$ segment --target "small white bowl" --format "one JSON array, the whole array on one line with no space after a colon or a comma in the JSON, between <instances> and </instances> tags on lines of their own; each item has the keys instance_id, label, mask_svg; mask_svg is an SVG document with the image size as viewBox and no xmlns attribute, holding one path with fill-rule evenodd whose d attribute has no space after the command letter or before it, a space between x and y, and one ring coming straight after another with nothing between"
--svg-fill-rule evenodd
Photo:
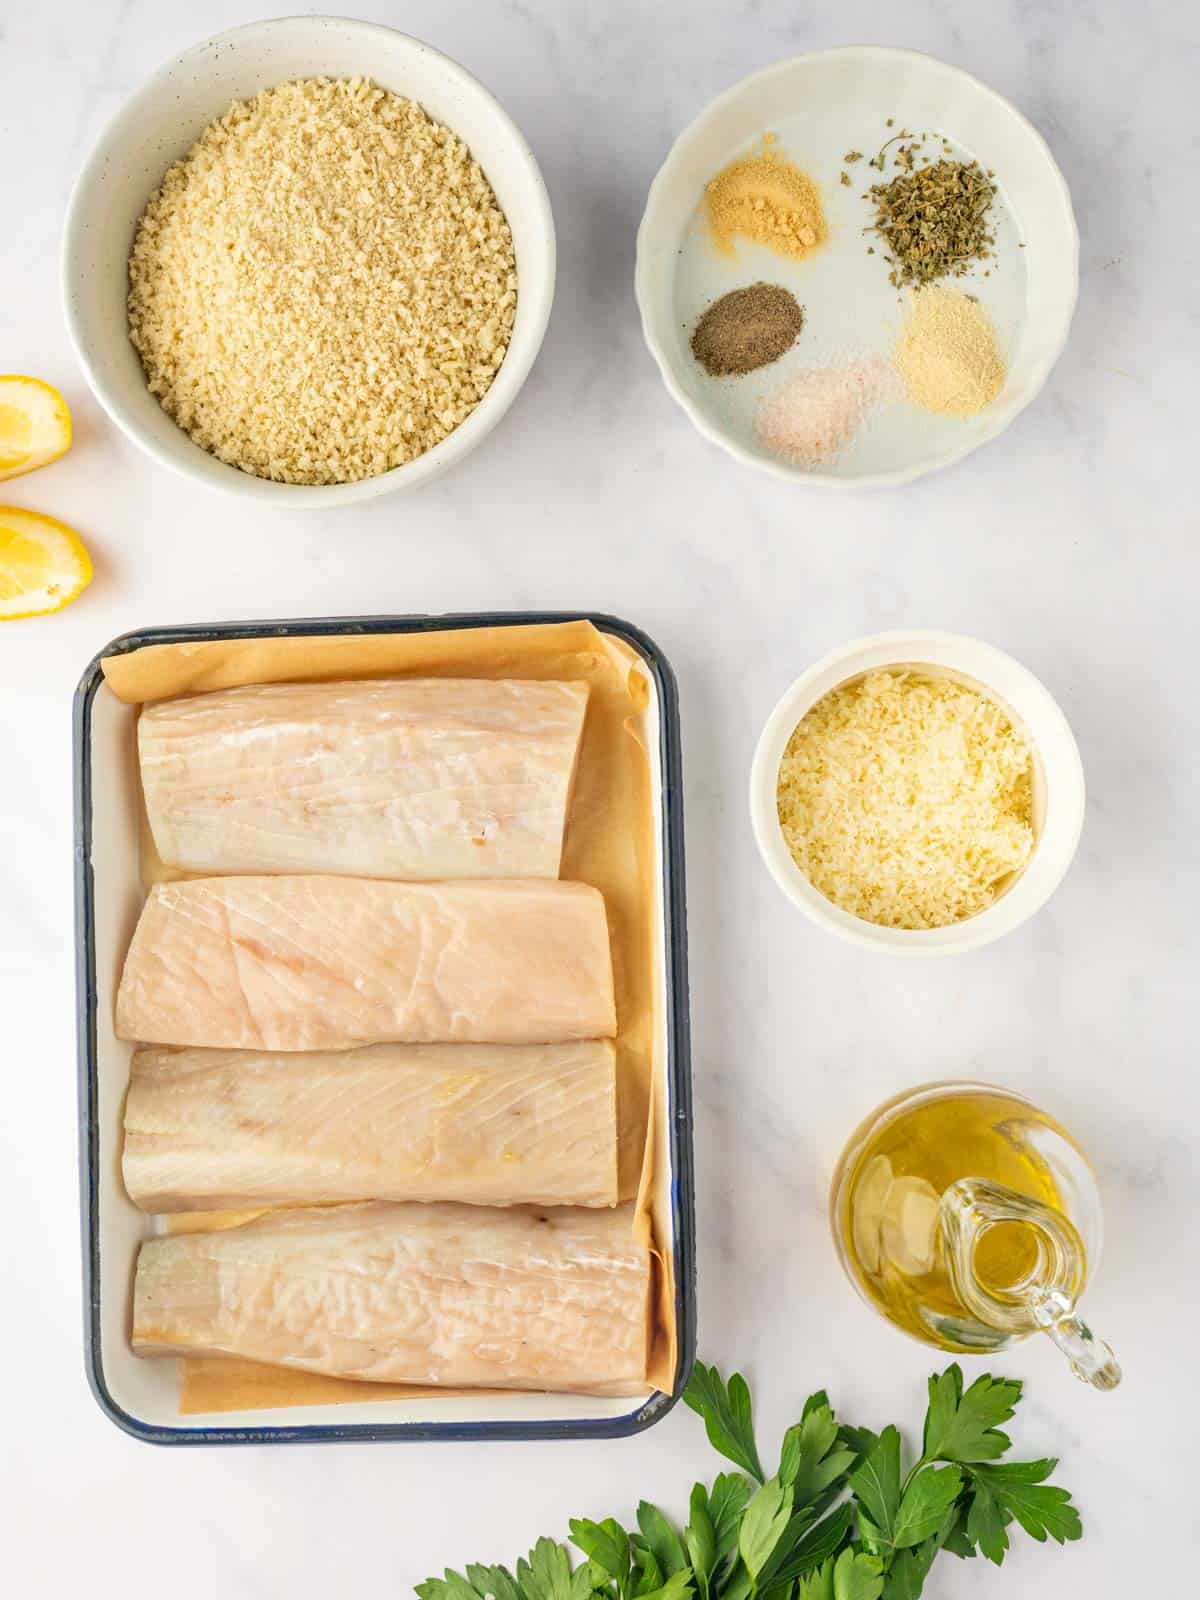
<instances>
[{"instance_id":1,"label":"small white bowl","mask_svg":"<svg viewBox=\"0 0 1200 1600\"><path fill-rule=\"evenodd\" d=\"M802 55L747 77L717 98L679 136L651 185L637 241L636 291L645 339L671 395L702 434L741 462L783 478L827 489L897 486L950 464L1001 433L1038 393L1066 342L1078 293L1078 235L1067 185L1042 136L1011 103L967 73L915 51L855 46ZM998 253L985 280L980 269L947 284L977 296L996 324L1009 374L1000 395L977 416L963 420L936 416L904 403L881 408L836 458L808 471L776 457L755 438L754 405L798 369L856 356L888 356L903 313L879 252L869 258L861 229L870 213L861 196L869 176L866 161L849 167L850 186L840 184L844 152L857 147L868 154L899 129L939 132L997 176ZM732 159L747 152L767 130L819 182L830 236L820 250L800 264L740 240L733 261L716 256L697 217L706 183ZM806 307L806 324L792 352L747 377L714 379L704 375L689 346L691 327L703 306L728 290L761 279L782 284Z\"/></svg>"},{"instance_id":2,"label":"small white bowl","mask_svg":"<svg viewBox=\"0 0 1200 1600\"><path fill-rule=\"evenodd\" d=\"M115 423L150 456L198 482L249 498L294 508L321 508L353 502L424 483L464 457L499 421L523 385L541 346L553 299L556 249L550 202L537 162L520 131L492 95L465 69L427 45L388 27L338 17L302 16L258 22L216 36L166 63L132 96L101 136L77 179L68 207L62 258L63 290L68 327L89 384ZM511 227L517 261L518 303L512 338L504 360L487 394L468 418L441 443L401 467L357 482L324 486L286 484L252 476L204 451L170 418L149 390L139 358L127 335L128 259L137 223L164 173L231 104L285 81L316 76L339 78L360 76L413 100L463 139L486 174Z\"/></svg>"},{"instance_id":3,"label":"small white bowl","mask_svg":"<svg viewBox=\"0 0 1200 1600\"><path fill-rule=\"evenodd\" d=\"M1065 716L1044 686L1025 667L1000 650L966 636L930 631L902 631L861 638L827 655L799 677L778 702L761 735L753 761L750 782L750 810L755 837L764 862L783 893L812 920L833 933L860 945L904 955L959 953L981 947L1011 931L1032 916L1051 895L1067 871L1079 842L1085 807L1085 783L1079 751ZM992 696L1025 732L1034 751L1033 815L1036 843L1030 861L990 907L968 919L936 930L905 930L877 926L842 910L818 891L794 862L777 819L777 781L780 762L792 732L807 712L830 691L871 671L909 665L931 676L950 676Z\"/></svg>"}]
</instances>

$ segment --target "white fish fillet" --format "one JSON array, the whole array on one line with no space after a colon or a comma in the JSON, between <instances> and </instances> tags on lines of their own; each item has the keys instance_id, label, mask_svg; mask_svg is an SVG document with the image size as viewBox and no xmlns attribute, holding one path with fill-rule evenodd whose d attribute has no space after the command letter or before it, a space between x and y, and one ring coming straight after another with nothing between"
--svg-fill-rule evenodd
<instances>
[{"instance_id":1,"label":"white fish fillet","mask_svg":"<svg viewBox=\"0 0 1200 1600\"><path fill-rule=\"evenodd\" d=\"M587 1392L638 1392L646 1384L650 1275L649 1251L633 1240L631 1204L607 1211L377 1203L281 1213L224 1231L165 1236L141 1245L134 1288L133 1345L139 1353L223 1355L366 1381Z\"/></svg>"},{"instance_id":2,"label":"white fish fillet","mask_svg":"<svg viewBox=\"0 0 1200 1600\"><path fill-rule=\"evenodd\" d=\"M472 877L556 877L589 690L581 683L434 679L252 685L146 705L137 727L146 810L159 856L171 866L198 873L333 873L420 880Z\"/></svg>"},{"instance_id":3,"label":"white fish fillet","mask_svg":"<svg viewBox=\"0 0 1200 1600\"><path fill-rule=\"evenodd\" d=\"M610 1037L616 1032L611 956L603 897L590 886L572 882L521 880L412 884L343 877L204 878L156 886L146 901L127 956L116 1004L117 1036L146 1043L286 1051L334 1049L382 1041L528 1043Z\"/></svg>"},{"instance_id":4,"label":"white fish fillet","mask_svg":"<svg viewBox=\"0 0 1200 1600\"><path fill-rule=\"evenodd\" d=\"M160 1212L370 1200L608 1206L618 1202L615 1050L609 1041L547 1045L377 1045L340 1053L266 1054L242 1051L152 1049L135 1052L125 1112L123 1171L127 1192L144 1211Z\"/></svg>"}]
</instances>

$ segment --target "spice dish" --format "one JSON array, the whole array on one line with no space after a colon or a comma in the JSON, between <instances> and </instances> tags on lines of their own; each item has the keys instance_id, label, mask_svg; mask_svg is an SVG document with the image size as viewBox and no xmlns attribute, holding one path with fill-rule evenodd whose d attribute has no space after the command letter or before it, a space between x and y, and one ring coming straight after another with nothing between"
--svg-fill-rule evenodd
<instances>
[{"instance_id":1,"label":"spice dish","mask_svg":"<svg viewBox=\"0 0 1200 1600\"><path fill-rule=\"evenodd\" d=\"M509 117L476 78L428 46L388 27L320 15L255 23L216 37L170 61L136 92L105 131L80 173L68 209L63 252L63 287L68 327L90 385L109 414L133 441L159 461L203 484L289 508L323 508L415 486L461 460L499 421L526 379L542 343L554 292L555 242L549 199L533 153ZM194 396L172 368L175 330L160 314L176 315L178 303L156 291L146 265L177 282L186 252L141 249L135 327L147 366L130 340L129 260L139 223L168 172L231 107L283 85L315 80L355 80L422 108L451 171L469 176L476 162L485 182L474 181L476 211L495 230L499 244L506 226L516 260L517 304L508 339L511 306L495 295L498 318L480 317L471 333L481 377L466 390L452 384L429 415L404 416L402 386L384 428L369 421L344 442L330 426L354 401L329 383L312 430L320 445L317 461L307 460L302 431L278 464L270 459L271 430L258 422L248 451L211 410L212 391L189 374ZM218 316L214 335L225 341L235 380L245 376L245 353ZM375 124L376 139L417 136L429 126L417 112L420 127ZM412 333L428 347L430 336L416 309ZM329 315L308 325L313 337L327 338ZM147 371L174 412L170 416L148 383ZM241 394L238 414L249 414L257 400ZM189 221L211 223L211 213L201 205ZM155 222L164 216L162 199L156 201ZM204 313L191 299L191 317ZM389 98L393 119L403 115Z\"/></svg>"},{"instance_id":2,"label":"spice dish","mask_svg":"<svg viewBox=\"0 0 1200 1600\"><path fill-rule=\"evenodd\" d=\"M1078 749L1065 717L1045 687L1020 663L991 645L963 636L938 632L906 631L868 637L843 646L810 667L783 695L768 720L757 746L750 777L751 818L759 851L772 877L790 900L817 924L852 942L901 955L950 954L982 947L1016 928L1039 910L1064 877L1077 847L1084 815L1085 787ZM852 914L813 886L790 852L779 817L778 788L781 762L800 721L828 695L870 675L904 668L926 679L950 679L994 701L1032 752L1029 810L1034 842L1024 865L985 908L961 920L934 927L888 927Z\"/></svg>"},{"instance_id":3,"label":"spice dish","mask_svg":"<svg viewBox=\"0 0 1200 1600\"><path fill-rule=\"evenodd\" d=\"M679 137L651 186L638 237L636 285L644 335L669 391L701 432L744 464L831 488L897 485L949 464L1000 433L1038 392L1066 341L1077 292L1078 238L1066 184L1041 137L1010 103L963 72L914 52L854 46L795 58L744 80L719 98ZM787 329L778 319L756 342L761 364L702 361L691 345L701 319L730 292L768 284L791 295L804 314L802 329L778 356ZM949 220L930 259L922 261L906 235L906 222L931 206ZM756 209L745 204L747 187L757 184Z\"/></svg>"}]
</instances>

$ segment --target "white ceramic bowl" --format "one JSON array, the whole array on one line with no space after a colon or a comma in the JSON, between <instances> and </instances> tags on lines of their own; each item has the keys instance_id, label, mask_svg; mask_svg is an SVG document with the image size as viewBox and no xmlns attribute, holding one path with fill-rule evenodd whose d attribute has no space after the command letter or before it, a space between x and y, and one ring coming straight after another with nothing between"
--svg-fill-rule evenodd
<instances>
[{"instance_id":1,"label":"white ceramic bowl","mask_svg":"<svg viewBox=\"0 0 1200 1600\"><path fill-rule=\"evenodd\" d=\"M750 809L755 837L767 868L786 896L812 920L841 937L872 948L907 955L956 953L978 948L1017 928L1043 905L1065 875L1078 845L1084 816L1085 786L1079 751L1065 716L1044 686L1025 667L1000 650L968 637L941 632L901 631L859 639L827 655L799 677L778 702L759 740L750 775ZM869 671L911 665L928 674L953 677L983 691L1003 705L1029 738L1034 752L1034 805L1035 849L1027 866L986 910L957 924L930 930L902 930L873 925L837 907L814 887L792 859L779 825L776 799L778 770L789 737L804 715L829 692Z\"/></svg>"},{"instance_id":2,"label":"white ceramic bowl","mask_svg":"<svg viewBox=\"0 0 1200 1600\"><path fill-rule=\"evenodd\" d=\"M748 77L716 99L677 139L652 184L638 235L636 290L645 338L669 391L701 433L740 461L784 478L828 488L896 486L951 463L999 434L1039 392L1066 341L1078 291L1078 235L1065 180L1040 134L1008 101L961 70L912 51L858 46L799 56ZM755 438L753 403L798 367L819 366L843 353L887 354L903 314L880 254L870 257L860 230L871 214L861 195L871 174L865 161L849 168L850 186L838 181L847 149L870 152L900 128L941 132L997 175L999 248L987 279L978 271L948 284L978 296L995 323L1009 371L1002 393L983 412L967 420L936 416L905 404L883 408L836 459L808 471L768 453ZM707 181L767 132L819 182L831 235L822 249L800 264L740 240L733 262L715 255L697 211ZM705 375L689 349L690 331L701 308L719 293L762 278L788 287L806 308L806 328L787 357L749 377L714 380Z\"/></svg>"},{"instance_id":3,"label":"white ceramic bowl","mask_svg":"<svg viewBox=\"0 0 1200 1600\"><path fill-rule=\"evenodd\" d=\"M535 158L519 130L496 100L469 72L420 41L382 25L314 15L258 22L214 37L166 63L135 93L104 131L80 173L68 206L63 251L63 289L68 327L87 378L100 403L130 438L158 461L204 484L277 505L314 508L340 505L423 483L465 456L492 429L515 399L538 353L550 314L555 276L555 236L548 194ZM464 140L483 169L510 224L517 258L518 304L511 344L490 389L471 415L441 443L405 465L355 483L325 486L292 485L256 478L213 457L191 441L152 397L127 331L128 258L137 222L166 170L231 103L289 79L361 76L417 102Z\"/></svg>"}]
</instances>

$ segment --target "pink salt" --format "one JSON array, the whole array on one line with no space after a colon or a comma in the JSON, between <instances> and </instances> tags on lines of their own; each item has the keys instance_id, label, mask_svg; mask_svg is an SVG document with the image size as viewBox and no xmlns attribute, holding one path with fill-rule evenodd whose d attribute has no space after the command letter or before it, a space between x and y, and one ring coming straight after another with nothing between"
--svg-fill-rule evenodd
<instances>
[{"instance_id":1,"label":"pink salt","mask_svg":"<svg viewBox=\"0 0 1200 1600\"><path fill-rule=\"evenodd\" d=\"M881 360L863 360L807 369L796 374L776 392L760 401L756 416L756 429L760 443L796 466L810 469L831 459L848 444L871 409L896 391L896 378L890 364Z\"/></svg>"}]
</instances>

